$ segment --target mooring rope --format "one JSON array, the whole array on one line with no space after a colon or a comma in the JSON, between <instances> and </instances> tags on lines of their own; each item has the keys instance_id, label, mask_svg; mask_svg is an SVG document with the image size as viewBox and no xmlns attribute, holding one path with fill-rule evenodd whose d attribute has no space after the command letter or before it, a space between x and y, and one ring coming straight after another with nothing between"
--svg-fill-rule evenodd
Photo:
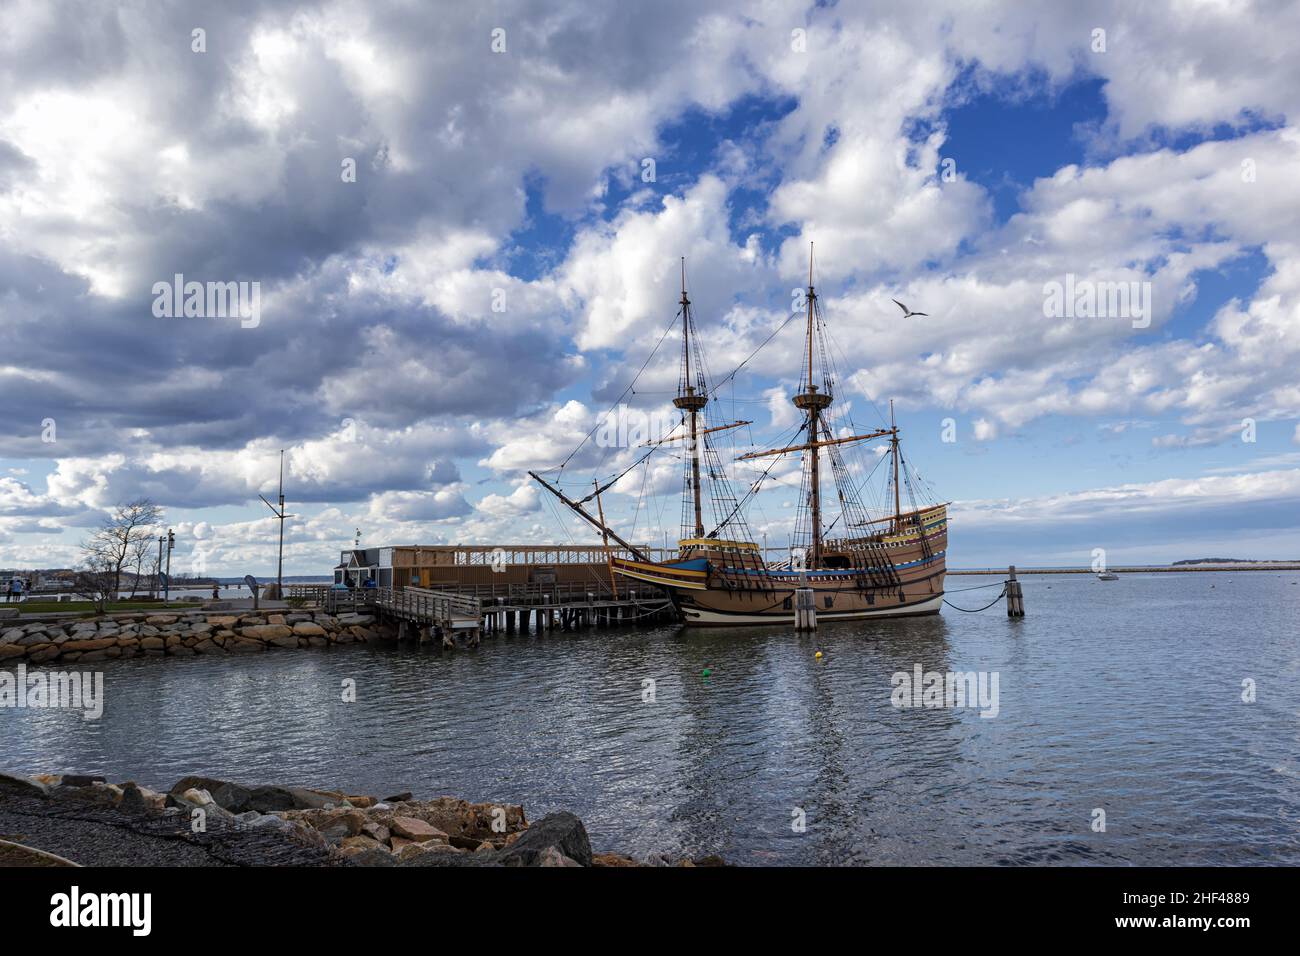
<instances>
[{"instance_id":1,"label":"mooring rope","mask_svg":"<svg viewBox=\"0 0 1300 956\"><path fill-rule=\"evenodd\" d=\"M966 609L953 604L944 597L943 603L957 610L969 613L977 613L986 610L994 605L1006 595L1006 589L1004 584L1003 589L993 601L983 607L975 609ZM975 588L970 588L965 590L972 590Z\"/></svg>"}]
</instances>

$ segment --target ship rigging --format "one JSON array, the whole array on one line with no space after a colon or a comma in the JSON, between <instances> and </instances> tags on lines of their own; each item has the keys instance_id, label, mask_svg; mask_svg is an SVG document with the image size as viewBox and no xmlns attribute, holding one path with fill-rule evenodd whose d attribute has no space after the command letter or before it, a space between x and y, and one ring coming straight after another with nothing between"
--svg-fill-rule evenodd
<instances>
[{"instance_id":1,"label":"ship rigging","mask_svg":"<svg viewBox=\"0 0 1300 956\"><path fill-rule=\"evenodd\" d=\"M671 433L643 444L649 450L578 501L534 471L529 474L597 531L627 549L631 559L610 558L611 570L621 576L656 584L667 591L688 624L752 624L788 622L796 586L815 590L823 618L844 619L936 613L942 601L947 529L946 503L916 504L917 491L928 492L905 460L891 400L887 426L866 432L853 425L850 407L836 408L837 379L832 344L814 281L814 260L811 248L803 314L794 311L759 349L797 318L804 318L798 389L790 400L801 415L794 442L731 456L739 468L771 459L739 497L714 439L753 422L719 422L713 413L719 398L717 386L711 388L686 283L684 259L679 307L681 347L676 397L672 400L681 417ZM681 528L677 559L654 562L583 506L639 467L646 467L655 451L684 443ZM751 532L745 513L768 480L781 484L774 469L796 453L801 459L798 506L788 560L770 563ZM846 461L845 452L876 439L888 440L872 468ZM887 459L885 497L871 510L862 499L863 489ZM823 469L829 467L839 514L827 524ZM757 349L722 381L729 382L757 353ZM624 394L630 392L654 356L653 352ZM902 494L906 485L910 508L904 512ZM711 521L706 522L706 488Z\"/></svg>"}]
</instances>

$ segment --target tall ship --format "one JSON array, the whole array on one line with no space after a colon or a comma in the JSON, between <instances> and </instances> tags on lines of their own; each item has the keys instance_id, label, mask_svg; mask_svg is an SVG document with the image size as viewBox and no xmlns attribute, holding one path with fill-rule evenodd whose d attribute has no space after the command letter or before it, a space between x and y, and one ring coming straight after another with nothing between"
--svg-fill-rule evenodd
<instances>
[{"instance_id":1,"label":"tall ship","mask_svg":"<svg viewBox=\"0 0 1300 956\"><path fill-rule=\"evenodd\" d=\"M612 538L628 556L610 556L611 573L619 578L656 585L669 595L687 626L791 624L798 589L811 589L819 620L851 620L936 614L943 603L947 538L947 502L924 502L932 496L906 460L891 401L885 427L858 433L849 415L837 415L835 363L813 276L811 247L804 316L794 312L787 321L804 318L798 390L789 398L798 412L798 425L788 444L733 456L736 467L767 465L739 495L717 445L719 435L752 422L718 423L712 413L717 398L708 381L683 270L680 309L682 349L675 406L682 414L677 428L667 436L647 443L651 449L638 464L659 447L683 445L682 534L675 557L656 561L605 524L602 508L596 516L583 506L626 475L630 468L577 502L535 472L530 475L600 531L607 545ZM798 508L788 558L772 563L751 533L744 513L780 465L796 455L801 458ZM845 451L879 442L874 465L846 462ZM883 492L869 508L863 498L871 479L879 477Z\"/></svg>"}]
</instances>

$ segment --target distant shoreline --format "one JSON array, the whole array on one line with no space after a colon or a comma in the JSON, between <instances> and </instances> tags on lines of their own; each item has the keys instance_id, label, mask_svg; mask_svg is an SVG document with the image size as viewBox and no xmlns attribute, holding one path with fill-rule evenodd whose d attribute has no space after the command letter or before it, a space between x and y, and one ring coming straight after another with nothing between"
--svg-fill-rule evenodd
<instances>
[{"instance_id":1,"label":"distant shoreline","mask_svg":"<svg viewBox=\"0 0 1300 956\"><path fill-rule=\"evenodd\" d=\"M1243 562L1230 564L1200 565L1120 566L1107 567L1106 571L1117 574L1130 573L1230 572L1235 571L1300 571L1300 562ZM1090 568L1028 568L1016 566L1016 574L1095 574L1100 573ZM1007 574L1008 568L949 568L946 573L950 575Z\"/></svg>"}]
</instances>

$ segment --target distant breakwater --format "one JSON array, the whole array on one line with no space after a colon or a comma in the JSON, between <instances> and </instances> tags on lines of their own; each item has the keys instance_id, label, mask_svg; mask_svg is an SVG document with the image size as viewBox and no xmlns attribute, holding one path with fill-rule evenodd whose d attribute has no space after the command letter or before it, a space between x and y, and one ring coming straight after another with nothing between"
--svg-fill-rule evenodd
<instances>
[{"instance_id":1,"label":"distant breakwater","mask_svg":"<svg viewBox=\"0 0 1300 956\"><path fill-rule=\"evenodd\" d=\"M1300 571L1300 562L1254 563L1166 566L1123 566L1107 567L1105 571L1118 574L1201 572L1267 571ZM1099 574L1098 570L1086 567L1078 568L1033 568L1016 566L1016 574L1042 574L1046 575L1067 574ZM948 568L946 573L950 576L957 575L984 575L1007 574L1008 568Z\"/></svg>"},{"instance_id":2,"label":"distant breakwater","mask_svg":"<svg viewBox=\"0 0 1300 956\"><path fill-rule=\"evenodd\" d=\"M32 664L61 663L87 663L134 657L174 657L214 654L260 653L273 649L292 649L396 639L396 629L368 613L331 614L320 610L244 610L237 612L212 610L208 611L113 613L94 618L58 619L0 625L0 664L22 660Z\"/></svg>"}]
</instances>

